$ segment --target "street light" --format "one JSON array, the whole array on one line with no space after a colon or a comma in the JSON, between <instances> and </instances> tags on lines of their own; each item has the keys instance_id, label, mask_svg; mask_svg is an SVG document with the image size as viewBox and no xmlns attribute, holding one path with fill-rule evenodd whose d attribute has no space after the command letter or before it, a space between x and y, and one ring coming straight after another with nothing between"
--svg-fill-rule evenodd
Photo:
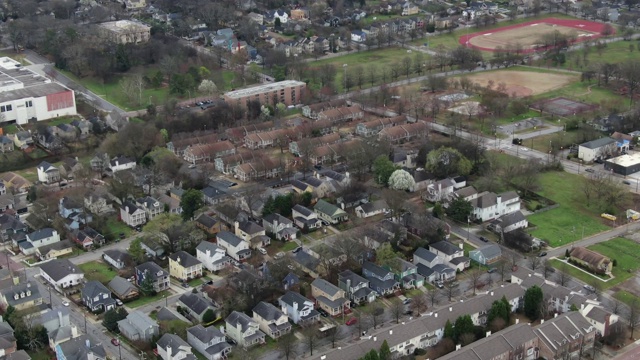
<instances>
[{"instance_id":1,"label":"street light","mask_svg":"<svg viewBox=\"0 0 640 360\"><path fill-rule=\"evenodd\" d=\"M119 359L122 360L121 351L121 339L119 334L117 335L118 341L118 345L119 355Z\"/></svg>"},{"instance_id":2,"label":"street light","mask_svg":"<svg viewBox=\"0 0 640 360\"><path fill-rule=\"evenodd\" d=\"M469 240L470 234L470 219L468 216L467 218L468 227L467 232L467 241Z\"/></svg>"},{"instance_id":3,"label":"street light","mask_svg":"<svg viewBox=\"0 0 640 360\"><path fill-rule=\"evenodd\" d=\"M348 64L343 64L344 74L344 89L345 95L347 92L347 70Z\"/></svg>"},{"instance_id":4,"label":"street light","mask_svg":"<svg viewBox=\"0 0 640 360\"><path fill-rule=\"evenodd\" d=\"M578 174L580 174L580 167L583 161L581 158L578 163Z\"/></svg>"}]
</instances>

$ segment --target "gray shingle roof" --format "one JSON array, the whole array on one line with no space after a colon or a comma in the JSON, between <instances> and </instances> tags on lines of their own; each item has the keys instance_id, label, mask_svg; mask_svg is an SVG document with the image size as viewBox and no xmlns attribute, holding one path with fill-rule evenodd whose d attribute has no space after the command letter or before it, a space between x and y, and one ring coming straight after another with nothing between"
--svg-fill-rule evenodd
<instances>
[{"instance_id":1,"label":"gray shingle roof","mask_svg":"<svg viewBox=\"0 0 640 360\"><path fill-rule=\"evenodd\" d=\"M311 210L301 205L295 205L292 209L292 211L295 211L299 213L304 216L309 216L313 214L314 212Z\"/></svg>"},{"instance_id":2,"label":"gray shingle roof","mask_svg":"<svg viewBox=\"0 0 640 360\"><path fill-rule=\"evenodd\" d=\"M207 228L211 228L215 226L217 223L216 219L206 214L202 214L196 218L196 222L200 223L202 225Z\"/></svg>"},{"instance_id":3,"label":"gray shingle roof","mask_svg":"<svg viewBox=\"0 0 640 360\"><path fill-rule=\"evenodd\" d=\"M52 228L44 228L39 230L38 230L29 234L28 236L30 240L35 241L45 239L53 236L53 234L55 230Z\"/></svg>"},{"instance_id":4,"label":"gray shingle roof","mask_svg":"<svg viewBox=\"0 0 640 360\"><path fill-rule=\"evenodd\" d=\"M431 262L437 258L437 255L430 251L422 247L419 247L414 253L414 258L418 257L428 262Z\"/></svg>"},{"instance_id":5,"label":"gray shingle roof","mask_svg":"<svg viewBox=\"0 0 640 360\"><path fill-rule=\"evenodd\" d=\"M161 348L166 350L169 345L172 349L176 349L180 347L184 347L191 348L191 346L181 338L174 334L166 333L156 342L157 346Z\"/></svg>"},{"instance_id":6,"label":"gray shingle roof","mask_svg":"<svg viewBox=\"0 0 640 360\"><path fill-rule=\"evenodd\" d=\"M239 237L234 234L227 231L221 231L216 234L217 238L229 244L234 247L237 247L243 240Z\"/></svg>"},{"instance_id":7,"label":"gray shingle roof","mask_svg":"<svg viewBox=\"0 0 640 360\"><path fill-rule=\"evenodd\" d=\"M191 334L196 338L205 344L210 342L212 339L217 338L224 337L224 334L214 326L204 327L200 324L187 329L187 332Z\"/></svg>"},{"instance_id":8,"label":"gray shingle roof","mask_svg":"<svg viewBox=\"0 0 640 360\"><path fill-rule=\"evenodd\" d=\"M125 279L119 276L115 276L108 284L109 288L119 297L127 297L129 293L133 291L137 291L137 288Z\"/></svg>"},{"instance_id":9,"label":"gray shingle roof","mask_svg":"<svg viewBox=\"0 0 640 360\"><path fill-rule=\"evenodd\" d=\"M477 249L473 250L470 251L470 255L473 253L479 252L483 254L483 256L487 259L492 259L501 256L501 248L496 244L490 244L481 247Z\"/></svg>"},{"instance_id":10,"label":"gray shingle roof","mask_svg":"<svg viewBox=\"0 0 640 360\"><path fill-rule=\"evenodd\" d=\"M66 259L55 259L40 265L41 270L43 271L51 278L55 281L59 281L66 276L73 274L84 274L72 263Z\"/></svg>"},{"instance_id":11,"label":"gray shingle roof","mask_svg":"<svg viewBox=\"0 0 640 360\"><path fill-rule=\"evenodd\" d=\"M175 253L170 255L169 258L179 263L181 266L186 267L190 267L195 266L199 264L202 264L198 259L188 253L184 251L179 251Z\"/></svg>"},{"instance_id":12,"label":"gray shingle roof","mask_svg":"<svg viewBox=\"0 0 640 360\"><path fill-rule=\"evenodd\" d=\"M104 251L104 255L116 261L122 262L126 262L131 258L129 254L123 251L117 249L113 249L111 250L106 250Z\"/></svg>"},{"instance_id":13,"label":"gray shingle roof","mask_svg":"<svg viewBox=\"0 0 640 360\"><path fill-rule=\"evenodd\" d=\"M61 351L67 360L86 360L96 358L106 358L106 352L103 346L89 335L83 335L60 344L59 345Z\"/></svg>"},{"instance_id":14,"label":"gray shingle roof","mask_svg":"<svg viewBox=\"0 0 640 360\"><path fill-rule=\"evenodd\" d=\"M333 296L337 294L337 293L342 290L336 286L323 279L319 278L314 280L311 284L313 286L317 288L327 294L331 296Z\"/></svg>"},{"instance_id":15,"label":"gray shingle roof","mask_svg":"<svg viewBox=\"0 0 640 360\"><path fill-rule=\"evenodd\" d=\"M229 325L236 327L240 325L242 332L246 331L252 323L255 323L254 320L247 315L243 313L237 311L233 311L224 321Z\"/></svg>"},{"instance_id":16,"label":"gray shingle roof","mask_svg":"<svg viewBox=\"0 0 640 360\"><path fill-rule=\"evenodd\" d=\"M283 302L291 306L295 303L298 303L300 307L305 302L313 302L309 299L308 299L300 294L292 291L288 291L279 299Z\"/></svg>"},{"instance_id":17,"label":"gray shingle roof","mask_svg":"<svg viewBox=\"0 0 640 360\"><path fill-rule=\"evenodd\" d=\"M350 270L346 270L338 274L338 281L346 284L347 280L350 280L351 287L356 287L361 284L364 283L368 285L368 281L366 279Z\"/></svg>"},{"instance_id":18,"label":"gray shingle roof","mask_svg":"<svg viewBox=\"0 0 640 360\"><path fill-rule=\"evenodd\" d=\"M263 301L261 301L251 310L263 319L267 321L274 321L282 317L283 313L278 308L271 304Z\"/></svg>"},{"instance_id":19,"label":"gray shingle roof","mask_svg":"<svg viewBox=\"0 0 640 360\"><path fill-rule=\"evenodd\" d=\"M266 223L274 224L275 220L276 222L277 220L278 224L288 224L290 225L294 223L293 222L287 218L281 215L276 213L271 213L273 214L268 214L267 216L263 217L263 225L266 221Z\"/></svg>"},{"instance_id":20,"label":"gray shingle roof","mask_svg":"<svg viewBox=\"0 0 640 360\"><path fill-rule=\"evenodd\" d=\"M246 221L239 223L239 229L248 234L256 234L260 232L264 231L264 228L256 223L252 221Z\"/></svg>"},{"instance_id":21,"label":"gray shingle roof","mask_svg":"<svg viewBox=\"0 0 640 360\"><path fill-rule=\"evenodd\" d=\"M208 309L215 309L213 304L210 300L204 299L201 295L191 293L187 293L180 296L179 301L182 303L193 312L201 316Z\"/></svg>"},{"instance_id":22,"label":"gray shingle roof","mask_svg":"<svg viewBox=\"0 0 640 360\"><path fill-rule=\"evenodd\" d=\"M158 265L155 263L151 261L144 263L137 266L136 265L136 270L138 270L142 272L146 272L151 275L154 279L158 279L158 273L162 272L162 276L168 276L168 273Z\"/></svg>"},{"instance_id":23,"label":"gray shingle roof","mask_svg":"<svg viewBox=\"0 0 640 360\"><path fill-rule=\"evenodd\" d=\"M591 149L595 149L615 143L614 139L607 137L606 137L594 140L580 144L580 146Z\"/></svg>"},{"instance_id":24,"label":"gray shingle roof","mask_svg":"<svg viewBox=\"0 0 640 360\"><path fill-rule=\"evenodd\" d=\"M388 275L390 271L369 261L365 261L362 267L364 272L365 270L372 273L376 276L382 278L383 278Z\"/></svg>"},{"instance_id":25,"label":"gray shingle roof","mask_svg":"<svg viewBox=\"0 0 640 360\"><path fill-rule=\"evenodd\" d=\"M73 245L70 240L61 240L61 241L43 246L39 247L38 250L40 254L47 254L49 251L54 250L60 250L68 248L73 246Z\"/></svg>"},{"instance_id":26,"label":"gray shingle roof","mask_svg":"<svg viewBox=\"0 0 640 360\"><path fill-rule=\"evenodd\" d=\"M15 307L16 305L21 304L28 301L32 301L41 297L37 284L29 282L24 283L20 284L4 289L0 290L0 292L5 298L8 304ZM15 299L15 295L18 295L18 299ZM26 295L28 291L31 295Z\"/></svg>"},{"instance_id":27,"label":"gray shingle roof","mask_svg":"<svg viewBox=\"0 0 640 360\"><path fill-rule=\"evenodd\" d=\"M447 255L452 255L462 250L458 247L449 242L445 241L438 241L440 242L433 243L429 245L429 247L434 249Z\"/></svg>"}]
</instances>

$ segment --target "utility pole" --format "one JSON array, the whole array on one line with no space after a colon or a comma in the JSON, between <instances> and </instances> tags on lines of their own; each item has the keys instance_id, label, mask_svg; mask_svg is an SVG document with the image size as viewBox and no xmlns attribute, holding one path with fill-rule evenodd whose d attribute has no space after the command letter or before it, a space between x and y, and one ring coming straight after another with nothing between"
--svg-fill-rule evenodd
<instances>
[{"instance_id":1,"label":"utility pole","mask_svg":"<svg viewBox=\"0 0 640 360\"><path fill-rule=\"evenodd\" d=\"M119 360L122 360L121 351L121 344L120 335L118 335L118 344L119 356Z\"/></svg>"}]
</instances>

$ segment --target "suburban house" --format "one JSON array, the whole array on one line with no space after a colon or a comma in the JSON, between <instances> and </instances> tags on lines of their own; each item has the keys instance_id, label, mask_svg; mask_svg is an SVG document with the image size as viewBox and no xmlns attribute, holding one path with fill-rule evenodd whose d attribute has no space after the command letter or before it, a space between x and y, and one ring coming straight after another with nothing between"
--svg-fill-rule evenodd
<instances>
[{"instance_id":1,"label":"suburban house","mask_svg":"<svg viewBox=\"0 0 640 360\"><path fill-rule=\"evenodd\" d=\"M397 281L400 282L401 286L406 289L417 288L423 286L425 278L422 275L418 274L417 267L413 264L401 258L397 258L398 265L398 269L394 271L394 275Z\"/></svg>"},{"instance_id":2,"label":"suburban house","mask_svg":"<svg viewBox=\"0 0 640 360\"><path fill-rule=\"evenodd\" d=\"M235 235L239 237L246 242L250 242L254 238L262 235L266 235L265 229L263 227L252 221L244 221L240 222L234 221Z\"/></svg>"},{"instance_id":3,"label":"suburban house","mask_svg":"<svg viewBox=\"0 0 640 360\"><path fill-rule=\"evenodd\" d=\"M221 189L216 187L208 186L202 189L203 199L204 203L208 205L215 205L219 203L223 199L227 196L227 193Z\"/></svg>"},{"instance_id":4,"label":"suburban house","mask_svg":"<svg viewBox=\"0 0 640 360\"><path fill-rule=\"evenodd\" d=\"M507 214L513 213L520 210L520 199L518 195L515 191L509 191L504 193L498 194L491 192L487 192L477 195L479 196L471 201L473 207L472 218L483 222L498 218Z\"/></svg>"},{"instance_id":5,"label":"suburban house","mask_svg":"<svg viewBox=\"0 0 640 360\"><path fill-rule=\"evenodd\" d=\"M132 260L131 256L127 253L123 251L116 249L111 250L105 250L103 254L103 260L109 264L117 269L122 269L126 267L130 264L132 264Z\"/></svg>"},{"instance_id":6,"label":"suburban house","mask_svg":"<svg viewBox=\"0 0 640 360\"><path fill-rule=\"evenodd\" d=\"M356 124L356 134L361 136L368 137L376 135L383 129L392 127L406 123L407 119L406 115L402 115L389 118L382 118Z\"/></svg>"},{"instance_id":7,"label":"suburban house","mask_svg":"<svg viewBox=\"0 0 640 360\"><path fill-rule=\"evenodd\" d=\"M272 304L262 301L253 308L253 320L258 323L260 330L267 335L274 339L276 339L292 331L292 327L286 314Z\"/></svg>"},{"instance_id":8,"label":"suburban house","mask_svg":"<svg viewBox=\"0 0 640 360\"><path fill-rule=\"evenodd\" d=\"M616 154L617 148L616 144L616 140L609 137L604 137L599 139L593 140L579 145L578 150L578 158L582 160L586 163L589 163L598 160L598 161L603 160L608 157Z\"/></svg>"},{"instance_id":9,"label":"suburban house","mask_svg":"<svg viewBox=\"0 0 640 360\"><path fill-rule=\"evenodd\" d=\"M381 296L389 295L400 289L400 283L395 278L394 274L390 271L369 261L364 261L362 268L363 275L369 282L369 286Z\"/></svg>"},{"instance_id":10,"label":"suburban house","mask_svg":"<svg viewBox=\"0 0 640 360\"><path fill-rule=\"evenodd\" d=\"M164 212L164 206L157 200L150 196L146 196L141 198L137 199L135 204L138 208L143 210L146 214L147 221L150 221L158 215Z\"/></svg>"},{"instance_id":11,"label":"suburban house","mask_svg":"<svg viewBox=\"0 0 640 360\"><path fill-rule=\"evenodd\" d=\"M469 258L475 261L480 264L484 265L488 265L500 261L502 254L500 246L496 244L489 244L479 248L469 251Z\"/></svg>"},{"instance_id":12,"label":"suburban house","mask_svg":"<svg viewBox=\"0 0 640 360\"><path fill-rule=\"evenodd\" d=\"M318 113L318 120L321 121L326 120L332 123L348 122L356 119L360 119L364 117L364 111L358 107L354 106L352 107L342 107L321 111L323 112Z\"/></svg>"},{"instance_id":13,"label":"suburban house","mask_svg":"<svg viewBox=\"0 0 640 360\"><path fill-rule=\"evenodd\" d=\"M369 281L350 270L346 270L338 274L338 287L345 291L347 298L357 304L374 302L376 298L376 292L369 288Z\"/></svg>"},{"instance_id":14,"label":"suburban house","mask_svg":"<svg viewBox=\"0 0 640 360\"><path fill-rule=\"evenodd\" d=\"M87 210L93 214L98 215L109 212L113 211L113 207L107 202L107 198L105 196L95 193L88 193L84 198L84 206Z\"/></svg>"},{"instance_id":15,"label":"suburban house","mask_svg":"<svg viewBox=\"0 0 640 360\"><path fill-rule=\"evenodd\" d=\"M110 160L107 169L111 171L111 173L116 173L122 171L134 169L136 166L135 160L129 158L124 156L116 156Z\"/></svg>"},{"instance_id":16,"label":"suburban house","mask_svg":"<svg viewBox=\"0 0 640 360\"><path fill-rule=\"evenodd\" d=\"M298 293L291 291L287 291L284 295L279 298L278 301L282 311L294 324L303 325L318 322L320 315L317 310L314 309L314 302L301 295Z\"/></svg>"},{"instance_id":17,"label":"suburban house","mask_svg":"<svg viewBox=\"0 0 640 360\"><path fill-rule=\"evenodd\" d=\"M517 229L523 229L528 227L528 221L521 211L517 211L512 213L504 215L497 219L491 222L491 223L488 227L497 233L502 234L510 232Z\"/></svg>"},{"instance_id":18,"label":"suburban house","mask_svg":"<svg viewBox=\"0 0 640 360\"><path fill-rule=\"evenodd\" d=\"M294 228L293 221L290 220L281 215L276 213L273 213L263 217L262 222L263 228L265 229L266 233L275 235L276 239L281 240L287 241L296 239L298 229Z\"/></svg>"},{"instance_id":19,"label":"suburban house","mask_svg":"<svg viewBox=\"0 0 640 360\"><path fill-rule=\"evenodd\" d=\"M413 139L419 137L426 135L428 131L427 125L423 121L419 121L414 123L385 128L378 133L378 137L381 139L385 139L393 143L398 143L408 141Z\"/></svg>"},{"instance_id":20,"label":"suburban house","mask_svg":"<svg viewBox=\"0 0 640 360\"><path fill-rule=\"evenodd\" d=\"M300 279L299 276L292 272L290 272L282 279L281 283L284 290L288 290L292 288L300 283Z\"/></svg>"},{"instance_id":21,"label":"suburban house","mask_svg":"<svg viewBox=\"0 0 640 360\"><path fill-rule=\"evenodd\" d=\"M204 316L210 309L213 314L215 319L217 311L216 307L209 298L200 294L185 293L179 297L178 301L178 305L185 309L190 316L200 322L204 322Z\"/></svg>"},{"instance_id":22,"label":"suburban house","mask_svg":"<svg viewBox=\"0 0 640 360\"><path fill-rule=\"evenodd\" d=\"M306 155L303 153L309 153L311 150L320 146L338 143L341 139L339 132L334 132L318 137L306 138L296 141L291 141L289 144L289 151L293 154L299 156Z\"/></svg>"},{"instance_id":23,"label":"suburban house","mask_svg":"<svg viewBox=\"0 0 640 360\"><path fill-rule=\"evenodd\" d=\"M123 301L131 300L137 298L139 294L138 288L130 282L123 278L119 276L115 276L108 284L109 289L111 290L116 297Z\"/></svg>"},{"instance_id":24,"label":"suburban house","mask_svg":"<svg viewBox=\"0 0 640 360\"><path fill-rule=\"evenodd\" d=\"M189 344L204 356L207 360L217 360L225 358L232 349L231 345L226 340L225 334L223 333L214 326L204 327L199 324L187 329L187 340Z\"/></svg>"},{"instance_id":25,"label":"suburban house","mask_svg":"<svg viewBox=\"0 0 640 360\"><path fill-rule=\"evenodd\" d=\"M70 340L79 336L78 330L75 325L71 324L70 317L70 311L68 307L61 306L48 309L41 312L35 317L32 318L36 324L42 325L47 330L49 339L49 346L51 349L55 349L57 345Z\"/></svg>"},{"instance_id":26,"label":"suburban house","mask_svg":"<svg viewBox=\"0 0 640 360\"><path fill-rule=\"evenodd\" d=\"M85 249L89 248L95 244L98 245L104 245L105 241L106 241L103 235L99 233L95 230L89 226L85 226L82 230L75 230L70 233L72 239L76 244L80 245Z\"/></svg>"},{"instance_id":27,"label":"suburban house","mask_svg":"<svg viewBox=\"0 0 640 360\"><path fill-rule=\"evenodd\" d=\"M154 262L150 261L139 265L135 267L135 275L136 283L139 287L141 285L147 276L149 276L152 278L153 282L154 291L160 292L168 288L170 283L169 274L158 265Z\"/></svg>"},{"instance_id":28,"label":"suburban house","mask_svg":"<svg viewBox=\"0 0 640 360\"><path fill-rule=\"evenodd\" d=\"M37 171L38 179L41 183L50 184L61 181L61 177L59 169L51 164L43 160L37 167Z\"/></svg>"},{"instance_id":29,"label":"suburban house","mask_svg":"<svg viewBox=\"0 0 640 360\"><path fill-rule=\"evenodd\" d=\"M111 291L101 283L98 281L94 280L86 283L83 288L81 294L83 303L91 312L106 311L116 308L116 302L111 295Z\"/></svg>"},{"instance_id":30,"label":"suburban house","mask_svg":"<svg viewBox=\"0 0 640 360\"><path fill-rule=\"evenodd\" d=\"M456 270L463 271L470 266L470 260L464 256L464 252L462 248L462 244L458 247L449 242L445 241L439 241L429 245L429 250L437 255L443 259L443 264L448 266Z\"/></svg>"},{"instance_id":31,"label":"suburban house","mask_svg":"<svg viewBox=\"0 0 640 360\"><path fill-rule=\"evenodd\" d=\"M188 162L194 164L201 162L208 162L219 157L236 153L236 148L229 140L205 144L194 144L187 147L183 154L183 158Z\"/></svg>"},{"instance_id":32,"label":"suburban house","mask_svg":"<svg viewBox=\"0 0 640 360\"><path fill-rule=\"evenodd\" d=\"M594 273L601 274L611 274L612 268L612 263L611 259L601 254L596 252L580 246L575 246L570 251L570 259L578 263L591 269Z\"/></svg>"},{"instance_id":33,"label":"suburban house","mask_svg":"<svg viewBox=\"0 0 640 360\"><path fill-rule=\"evenodd\" d=\"M97 341L89 335L81 335L67 341L59 343L55 346L55 357L59 360L103 360L107 359L107 353L102 343Z\"/></svg>"},{"instance_id":34,"label":"suburban house","mask_svg":"<svg viewBox=\"0 0 640 360\"><path fill-rule=\"evenodd\" d=\"M214 272L219 271L226 267L230 264L231 260L226 254L225 249L213 243L206 241L202 241L196 248L196 257L203 265L207 270Z\"/></svg>"},{"instance_id":35,"label":"suburban house","mask_svg":"<svg viewBox=\"0 0 640 360\"><path fill-rule=\"evenodd\" d=\"M203 271L202 268L202 262L195 257L184 251L179 251L169 255L169 267L170 275L179 280L185 282L202 276Z\"/></svg>"},{"instance_id":36,"label":"suburban house","mask_svg":"<svg viewBox=\"0 0 640 360\"><path fill-rule=\"evenodd\" d=\"M444 263L444 258L440 257L434 253L422 247L416 249L413 255L413 263L416 265L421 264L429 268L433 268L435 265Z\"/></svg>"},{"instance_id":37,"label":"suburban house","mask_svg":"<svg viewBox=\"0 0 640 360\"><path fill-rule=\"evenodd\" d=\"M251 256L251 251L249 248L249 243L234 234L227 231L221 231L216 234L216 239L218 246L226 250L229 256L237 261L243 261Z\"/></svg>"},{"instance_id":38,"label":"suburban house","mask_svg":"<svg viewBox=\"0 0 640 360\"><path fill-rule=\"evenodd\" d=\"M163 360L194 360L197 358L193 355L191 346L176 334L166 333L156 342L156 349L158 356Z\"/></svg>"},{"instance_id":39,"label":"suburban house","mask_svg":"<svg viewBox=\"0 0 640 360\"><path fill-rule=\"evenodd\" d=\"M315 299L318 307L323 309L332 316L339 315L350 308L349 300L346 297L345 291L323 279L317 277L311 284L311 294Z\"/></svg>"},{"instance_id":40,"label":"suburban house","mask_svg":"<svg viewBox=\"0 0 640 360\"><path fill-rule=\"evenodd\" d=\"M318 216L315 212L301 205L297 204L292 209L292 217L295 225L301 229L309 230L321 227L321 221Z\"/></svg>"},{"instance_id":41,"label":"suburban house","mask_svg":"<svg viewBox=\"0 0 640 360\"><path fill-rule=\"evenodd\" d=\"M337 224L340 222L348 220L348 216L346 212L336 206L329 203L324 200L320 199L314 206L314 211L317 215L319 219L329 224Z\"/></svg>"},{"instance_id":42,"label":"suburban house","mask_svg":"<svg viewBox=\"0 0 640 360\"><path fill-rule=\"evenodd\" d=\"M60 256L63 256L72 253L74 246L71 241L67 240L63 240L61 241L36 248L36 256L41 260L45 260L56 259Z\"/></svg>"},{"instance_id":43,"label":"suburban house","mask_svg":"<svg viewBox=\"0 0 640 360\"><path fill-rule=\"evenodd\" d=\"M25 283L19 284L6 288L0 290L0 302L7 307L12 306L18 311L28 309L43 304L43 300L38 288L38 285L29 281Z\"/></svg>"},{"instance_id":44,"label":"suburban house","mask_svg":"<svg viewBox=\"0 0 640 360\"><path fill-rule=\"evenodd\" d=\"M404 16L409 16L418 14L420 10L419 7L412 3L408 1L406 1L402 6L402 10L401 15Z\"/></svg>"},{"instance_id":45,"label":"suburban house","mask_svg":"<svg viewBox=\"0 0 640 360\"><path fill-rule=\"evenodd\" d=\"M478 194L477 190L472 186L467 186L454 191L453 196L455 198L462 199L468 201L470 201L476 198Z\"/></svg>"},{"instance_id":46,"label":"suburban house","mask_svg":"<svg viewBox=\"0 0 640 360\"><path fill-rule=\"evenodd\" d=\"M438 181L434 183L427 185L426 190L427 191L423 194L423 198L431 202L448 202L454 193L456 184L454 180L450 178L446 178Z\"/></svg>"},{"instance_id":47,"label":"suburban house","mask_svg":"<svg viewBox=\"0 0 640 360\"><path fill-rule=\"evenodd\" d=\"M612 313L597 304L588 304L581 306L580 311L596 329L598 336L607 336L610 334L611 326L620 320L620 316Z\"/></svg>"},{"instance_id":48,"label":"suburban house","mask_svg":"<svg viewBox=\"0 0 640 360\"><path fill-rule=\"evenodd\" d=\"M118 328L123 336L130 340L135 341L139 340L149 342L155 336L159 334L159 326L156 321L140 311L135 310L129 313L125 319L118 321Z\"/></svg>"},{"instance_id":49,"label":"suburban house","mask_svg":"<svg viewBox=\"0 0 640 360\"><path fill-rule=\"evenodd\" d=\"M146 212L142 209L138 207L130 201L125 201L120 208L120 217L123 222L128 225L132 227L143 225L146 223Z\"/></svg>"},{"instance_id":50,"label":"suburban house","mask_svg":"<svg viewBox=\"0 0 640 360\"><path fill-rule=\"evenodd\" d=\"M343 99L336 99L330 101L308 105L303 106L302 111L303 115L311 119L317 120L319 113L325 110L332 109L345 106L347 105L347 101Z\"/></svg>"},{"instance_id":51,"label":"suburban house","mask_svg":"<svg viewBox=\"0 0 640 360\"><path fill-rule=\"evenodd\" d=\"M225 327L226 335L235 340L238 345L246 348L255 345L265 343L265 334L259 330L259 324L245 314L234 310L225 320Z\"/></svg>"},{"instance_id":52,"label":"suburban house","mask_svg":"<svg viewBox=\"0 0 640 360\"><path fill-rule=\"evenodd\" d=\"M83 283L84 279L84 274L72 263L67 259L55 259L40 265L40 276L44 279L56 289L61 292L66 293L72 291L74 287Z\"/></svg>"},{"instance_id":53,"label":"suburban house","mask_svg":"<svg viewBox=\"0 0 640 360\"><path fill-rule=\"evenodd\" d=\"M279 177L283 170L283 164L270 158L263 158L257 159L251 162L247 162L239 165L233 168L234 177L241 181L246 182L253 180L266 178L266 179Z\"/></svg>"},{"instance_id":54,"label":"suburban house","mask_svg":"<svg viewBox=\"0 0 640 360\"><path fill-rule=\"evenodd\" d=\"M0 135L0 152L4 153L11 152L13 151L15 146L13 140L7 136Z\"/></svg>"},{"instance_id":55,"label":"suburban house","mask_svg":"<svg viewBox=\"0 0 640 360\"><path fill-rule=\"evenodd\" d=\"M580 312L576 311L563 314L546 321L535 328L534 331L540 339L540 344L539 357L550 359L557 358L578 358L583 349L591 349L595 340L596 330Z\"/></svg>"},{"instance_id":56,"label":"suburban house","mask_svg":"<svg viewBox=\"0 0 640 360\"><path fill-rule=\"evenodd\" d=\"M213 235L220 231L221 226L215 218L207 214L203 213L196 218L194 222L197 227L209 234Z\"/></svg>"},{"instance_id":57,"label":"suburban house","mask_svg":"<svg viewBox=\"0 0 640 360\"><path fill-rule=\"evenodd\" d=\"M381 199L382 200L378 200L360 205L355 208L355 212L358 218L366 218L385 213L389 211L386 201Z\"/></svg>"}]
</instances>

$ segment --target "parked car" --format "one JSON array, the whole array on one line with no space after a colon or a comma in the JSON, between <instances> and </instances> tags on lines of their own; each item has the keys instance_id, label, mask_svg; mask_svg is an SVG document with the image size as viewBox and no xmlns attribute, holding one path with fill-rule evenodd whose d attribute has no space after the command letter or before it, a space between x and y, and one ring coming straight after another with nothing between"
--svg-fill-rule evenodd
<instances>
[{"instance_id":1,"label":"parked car","mask_svg":"<svg viewBox=\"0 0 640 360\"><path fill-rule=\"evenodd\" d=\"M263 248L258 248L258 251L263 255L267 255L267 251Z\"/></svg>"},{"instance_id":2,"label":"parked car","mask_svg":"<svg viewBox=\"0 0 640 360\"><path fill-rule=\"evenodd\" d=\"M584 285L584 288L589 291L591 292L595 292L596 291L595 287L594 287L590 285Z\"/></svg>"},{"instance_id":3,"label":"parked car","mask_svg":"<svg viewBox=\"0 0 640 360\"><path fill-rule=\"evenodd\" d=\"M292 253L294 253L294 254L299 252L303 249L301 248L303 247L300 246L296 247L293 251L292 249Z\"/></svg>"},{"instance_id":4,"label":"parked car","mask_svg":"<svg viewBox=\"0 0 640 360\"><path fill-rule=\"evenodd\" d=\"M411 315L413 314L413 310L409 309L408 309L404 311L404 315Z\"/></svg>"},{"instance_id":5,"label":"parked car","mask_svg":"<svg viewBox=\"0 0 640 360\"><path fill-rule=\"evenodd\" d=\"M406 304L404 305L411 303L412 299L411 298L407 298L403 300L403 304Z\"/></svg>"},{"instance_id":6,"label":"parked car","mask_svg":"<svg viewBox=\"0 0 640 360\"><path fill-rule=\"evenodd\" d=\"M112 338L111 341L112 344L116 346L119 346L120 344L119 340L115 338Z\"/></svg>"},{"instance_id":7,"label":"parked car","mask_svg":"<svg viewBox=\"0 0 640 360\"><path fill-rule=\"evenodd\" d=\"M490 274L495 272L498 270L495 268L489 268L487 271L487 273L491 273Z\"/></svg>"},{"instance_id":8,"label":"parked car","mask_svg":"<svg viewBox=\"0 0 640 360\"><path fill-rule=\"evenodd\" d=\"M70 306L70 305L69 301L65 300L62 300L62 305L66 307Z\"/></svg>"},{"instance_id":9,"label":"parked car","mask_svg":"<svg viewBox=\"0 0 640 360\"><path fill-rule=\"evenodd\" d=\"M480 240L484 242L489 242L489 241L486 237L482 236L480 236Z\"/></svg>"},{"instance_id":10,"label":"parked car","mask_svg":"<svg viewBox=\"0 0 640 360\"><path fill-rule=\"evenodd\" d=\"M537 256L542 257L543 257L547 255L547 252L542 252Z\"/></svg>"},{"instance_id":11,"label":"parked car","mask_svg":"<svg viewBox=\"0 0 640 360\"><path fill-rule=\"evenodd\" d=\"M115 299L117 307L118 306L122 306L123 304L123 302L119 299Z\"/></svg>"},{"instance_id":12,"label":"parked car","mask_svg":"<svg viewBox=\"0 0 640 360\"><path fill-rule=\"evenodd\" d=\"M441 289L444 288L444 285L442 281L436 281L435 285L439 288Z\"/></svg>"},{"instance_id":13,"label":"parked car","mask_svg":"<svg viewBox=\"0 0 640 360\"><path fill-rule=\"evenodd\" d=\"M329 315L324 309L320 308L317 309L317 310L320 314L320 315L324 317L328 317Z\"/></svg>"},{"instance_id":14,"label":"parked car","mask_svg":"<svg viewBox=\"0 0 640 360\"><path fill-rule=\"evenodd\" d=\"M596 171L592 168L586 168L585 171L590 173L594 173Z\"/></svg>"},{"instance_id":15,"label":"parked car","mask_svg":"<svg viewBox=\"0 0 640 360\"><path fill-rule=\"evenodd\" d=\"M189 287L189 284L184 282L182 282L181 285L182 287L187 288Z\"/></svg>"},{"instance_id":16,"label":"parked car","mask_svg":"<svg viewBox=\"0 0 640 360\"><path fill-rule=\"evenodd\" d=\"M631 185L631 182L627 180L623 180L622 183L627 185Z\"/></svg>"},{"instance_id":17,"label":"parked car","mask_svg":"<svg viewBox=\"0 0 640 360\"><path fill-rule=\"evenodd\" d=\"M283 252L277 252L279 253L275 254L274 259L276 260L281 258L284 257L285 253Z\"/></svg>"},{"instance_id":18,"label":"parked car","mask_svg":"<svg viewBox=\"0 0 640 360\"><path fill-rule=\"evenodd\" d=\"M357 323L357 319L353 317L351 318L344 323L348 326L350 326Z\"/></svg>"}]
</instances>

